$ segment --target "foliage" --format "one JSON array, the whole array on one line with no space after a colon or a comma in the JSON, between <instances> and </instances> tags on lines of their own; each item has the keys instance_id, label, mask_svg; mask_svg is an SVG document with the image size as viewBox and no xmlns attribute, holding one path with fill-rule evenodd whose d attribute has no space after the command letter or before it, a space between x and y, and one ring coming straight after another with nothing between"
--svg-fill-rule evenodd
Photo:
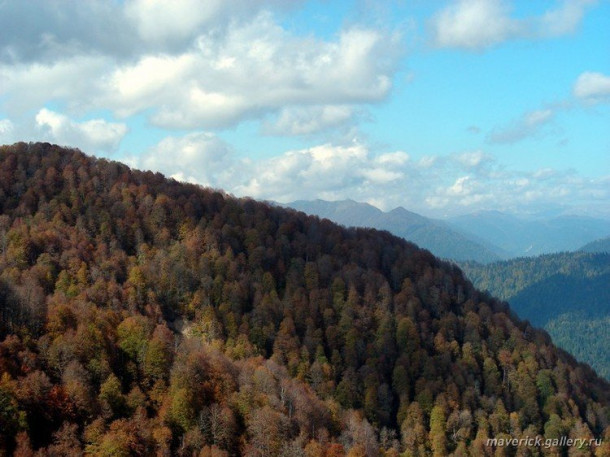
<instances>
[{"instance_id":1,"label":"foliage","mask_svg":"<svg viewBox=\"0 0 610 457\"><path fill-rule=\"evenodd\" d=\"M315 456L478 455L495 451L485 447L485 437L509 432L514 436L563 432L576 435L587 429L595 437L609 434L610 388L595 373L552 345L547 335L512 317L506 305L474 289L459 269L385 232L341 228L328 221L187 184L47 144L18 144L0 148L0 422L0 453L27 455L106 455Z\"/></svg>"},{"instance_id":2,"label":"foliage","mask_svg":"<svg viewBox=\"0 0 610 457\"><path fill-rule=\"evenodd\" d=\"M603 376L610 380L610 355L607 349L610 345L610 334L607 323L610 316L610 253L598 253L575 252L547 255L530 258L524 258L484 265L473 263L466 263L461 266L476 286L508 301L517 314L549 332L556 344L592 366Z\"/></svg>"}]
</instances>

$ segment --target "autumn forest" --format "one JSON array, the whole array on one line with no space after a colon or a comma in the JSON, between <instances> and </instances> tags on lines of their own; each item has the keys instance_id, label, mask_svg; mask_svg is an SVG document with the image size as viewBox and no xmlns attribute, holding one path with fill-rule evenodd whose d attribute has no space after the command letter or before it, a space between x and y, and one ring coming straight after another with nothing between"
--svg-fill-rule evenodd
<instances>
[{"instance_id":1,"label":"autumn forest","mask_svg":"<svg viewBox=\"0 0 610 457\"><path fill-rule=\"evenodd\" d=\"M211 456L326 457L610 455L610 385L590 368L554 346L548 334L517 318L507 304L475 289L458 267L384 231L346 228L303 213L168 179L158 173L133 170L124 165L45 143L22 143L0 147L0 455L35 456ZM487 439L528 437L602 439L601 446L551 447L490 445Z\"/></svg>"}]
</instances>

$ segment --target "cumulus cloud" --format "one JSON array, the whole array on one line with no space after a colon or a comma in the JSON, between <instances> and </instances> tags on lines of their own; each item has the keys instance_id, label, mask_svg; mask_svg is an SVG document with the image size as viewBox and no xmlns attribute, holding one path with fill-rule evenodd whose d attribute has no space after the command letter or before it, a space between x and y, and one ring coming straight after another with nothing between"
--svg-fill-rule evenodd
<instances>
[{"instance_id":1,"label":"cumulus cloud","mask_svg":"<svg viewBox=\"0 0 610 457\"><path fill-rule=\"evenodd\" d=\"M237 157L230 146L216 135L206 132L198 132L179 137L168 137L140 156L131 158L128 162L132 166L154 170L184 181L195 182L212 187L222 188L237 195L286 202L300 198L316 197L325 198L355 196L363 193L365 189L393 185L403 180L410 160L408 153L397 151L373 155L367 146L357 142L343 145L323 144L309 148L288 151L276 157L258 160Z\"/></svg>"},{"instance_id":2,"label":"cumulus cloud","mask_svg":"<svg viewBox=\"0 0 610 457\"><path fill-rule=\"evenodd\" d=\"M575 172L548 168L530 171L507 170L490 154L481 150L461 152L444 156L440 155L414 160L405 151L376 152L362 142L343 144L324 143L313 147L288 151L278 156L259 160L239 158L227 143L213 134L200 132L178 137L167 138L138 158L134 158L130 165L162 172L177 179L224 189L236 195L286 202L319 198L330 200L351 199L369 202L386 209L402 206L414 211L429 215L462 214L466 212L492 208L507 211L562 204L567 198L588 207L601 206L610 196L609 178L588 179Z\"/></svg>"},{"instance_id":3,"label":"cumulus cloud","mask_svg":"<svg viewBox=\"0 0 610 457\"><path fill-rule=\"evenodd\" d=\"M554 206L564 207L566 200L583 207L601 209L610 196L610 187L606 187L610 177L592 178L585 178L573 170L542 169L531 171L508 171L495 164L491 173L473 173L466 175L456 173L453 181L440 180L434 188L424 193L423 197L428 207L444 215L457 214L491 208L503 211L514 212L529 210L533 211ZM448 178L452 175L437 174Z\"/></svg>"},{"instance_id":4,"label":"cumulus cloud","mask_svg":"<svg viewBox=\"0 0 610 457\"><path fill-rule=\"evenodd\" d=\"M39 111L35 118L36 124L39 129L47 140L71 146L77 146L86 150L110 153L116 150L120 142L127 132L127 126L121 123L112 123L102 119L95 119L79 122L73 120L62 114L44 108Z\"/></svg>"},{"instance_id":5,"label":"cumulus cloud","mask_svg":"<svg viewBox=\"0 0 610 457\"><path fill-rule=\"evenodd\" d=\"M266 134L281 135L306 135L315 133L347 124L353 117L355 113L355 107L347 105L320 105L316 106L296 107L290 107L282 109L276 119L272 121L266 121L263 125L263 130Z\"/></svg>"},{"instance_id":6,"label":"cumulus cloud","mask_svg":"<svg viewBox=\"0 0 610 457\"><path fill-rule=\"evenodd\" d=\"M0 28L3 32L0 36L0 61L16 63L23 62L50 62L68 55L83 54L89 52L125 56L129 54L141 44L133 41L132 29L125 17L118 2L101 0L82 1L78 0L60 0L33 3L29 1L0 1Z\"/></svg>"},{"instance_id":7,"label":"cumulus cloud","mask_svg":"<svg viewBox=\"0 0 610 457\"><path fill-rule=\"evenodd\" d=\"M199 38L197 48L177 56L146 57L130 67L119 68L109 79L106 89L111 106L120 112L161 106L152 116L152 122L164 128L226 128L252 117L263 118L270 113L280 113L280 123L275 129L285 128L289 133L310 132L321 127L295 118L295 113L304 104L315 105L327 116L320 123L337 122L337 117L347 118L346 107L338 109L337 105L369 103L383 100L390 91L396 58L391 44L394 39L372 30L356 28L342 31L334 42L295 38L275 23L270 15L262 14L246 26L232 26L223 40L215 41L203 36ZM155 68L166 69L156 73Z\"/></svg>"},{"instance_id":8,"label":"cumulus cloud","mask_svg":"<svg viewBox=\"0 0 610 457\"><path fill-rule=\"evenodd\" d=\"M95 51L61 53L49 59L0 63L0 95L10 95L4 107L12 112L23 112L41 107L50 100L62 102L73 114L92 109L108 109L121 118L145 111L151 123L162 128L204 130L232 127L247 119L263 120L269 134L306 134L348 122L356 111L365 105L383 100L388 96L401 54L399 35L353 25L343 29L331 40L297 36L284 29L270 12L249 6L249 2L212 2L192 13L191 22L179 23L190 10L190 0L172 2L163 21L159 1L126 1L122 12L138 24L139 40L154 41L152 30L158 31L157 38L163 42L188 31L190 38L178 47L149 44L128 58L100 45ZM226 4L241 5L252 14L247 20L231 17L220 34L213 26L201 26L217 14L230 14ZM17 44L10 43L3 46L6 52ZM252 2L260 8L270 1ZM166 28L158 30L158 21Z\"/></svg>"},{"instance_id":9,"label":"cumulus cloud","mask_svg":"<svg viewBox=\"0 0 610 457\"><path fill-rule=\"evenodd\" d=\"M13 122L8 119L0 119L0 140L5 141L7 141L5 139L9 138L11 135L14 129Z\"/></svg>"},{"instance_id":10,"label":"cumulus cloud","mask_svg":"<svg viewBox=\"0 0 610 457\"><path fill-rule=\"evenodd\" d=\"M251 177L235 189L237 193L262 198L273 198L285 202L297 199L305 193L327 196L346 191L366 179L363 174L372 168L369 164L369 154L367 148L357 143L352 145L338 146L327 144L301 150L289 151L280 156L276 157L253 164Z\"/></svg>"},{"instance_id":11,"label":"cumulus cloud","mask_svg":"<svg viewBox=\"0 0 610 457\"><path fill-rule=\"evenodd\" d=\"M175 0L168 2L161 0L133 0L126 3L125 11L127 16L135 26L139 34L147 41L163 42L168 40L183 39L192 35L204 24L221 16L224 11L223 4L232 2L220 0L213 0L202 2L195 0Z\"/></svg>"},{"instance_id":12,"label":"cumulus cloud","mask_svg":"<svg viewBox=\"0 0 610 457\"><path fill-rule=\"evenodd\" d=\"M582 21L587 7L595 4L598 0L563 0L557 8L550 10L543 15L538 22L539 30L539 35L546 37L551 37L560 36L574 32L578 27Z\"/></svg>"},{"instance_id":13,"label":"cumulus cloud","mask_svg":"<svg viewBox=\"0 0 610 457\"><path fill-rule=\"evenodd\" d=\"M132 0L125 3L125 15L144 41L160 46L187 42L197 36L203 28L212 29L217 33L233 21L241 19L248 19L264 8L268 6L289 8L302 2L302 0L209 0L203 2L196 0L173 0L169 2L162 0Z\"/></svg>"},{"instance_id":14,"label":"cumulus cloud","mask_svg":"<svg viewBox=\"0 0 610 457\"><path fill-rule=\"evenodd\" d=\"M239 174L239 162L235 160L231 147L225 142L213 134L206 132L194 132L181 137L168 137L138 156L131 157L127 161L131 166L161 172L178 180L214 187L221 187L230 182L234 174Z\"/></svg>"},{"instance_id":15,"label":"cumulus cloud","mask_svg":"<svg viewBox=\"0 0 610 457\"><path fill-rule=\"evenodd\" d=\"M578 78L573 89L574 95L580 99L587 102L598 102L610 99L610 77L601 73L595 72L584 72Z\"/></svg>"},{"instance_id":16,"label":"cumulus cloud","mask_svg":"<svg viewBox=\"0 0 610 457\"><path fill-rule=\"evenodd\" d=\"M27 111L39 108L50 101L65 101L71 110L81 111L94 107L97 103L101 86L99 78L107 72L108 67L112 65L112 60L107 57L94 55L90 56L79 55L48 63L21 63L13 65L0 64L0 95L5 97L4 107L11 113L21 114Z\"/></svg>"},{"instance_id":17,"label":"cumulus cloud","mask_svg":"<svg viewBox=\"0 0 610 457\"><path fill-rule=\"evenodd\" d=\"M552 121L555 115L555 111L549 108L547 109L535 110L526 113L520 118L510 124L510 125L494 129L487 138L491 143L506 143L511 144L539 134L544 126Z\"/></svg>"},{"instance_id":18,"label":"cumulus cloud","mask_svg":"<svg viewBox=\"0 0 610 457\"><path fill-rule=\"evenodd\" d=\"M481 50L509 40L518 38L537 39L556 37L574 32L581 22L587 7L596 3L596 0L564 0L558 7L549 10L540 16L535 17L517 18L511 16L510 2L506 0L456 0L438 12L430 22L430 29L434 46L443 47L461 48L472 50Z\"/></svg>"},{"instance_id":19,"label":"cumulus cloud","mask_svg":"<svg viewBox=\"0 0 610 457\"><path fill-rule=\"evenodd\" d=\"M30 1L9 0L0 2L0 28L4 32L0 37L0 61L13 62L48 62L66 55L87 54L97 54L110 55L120 60L128 60L143 53L174 52L187 46L203 29L212 30L219 35L231 21L247 21L265 8L287 9L299 4L303 0L208 0L204 2L197 0L132 0L118 1L96 0L61 0L37 2L34 15Z\"/></svg>"},{"instance_id":20,"label":"cumulus cloud","mask_svg":"<svg viewBox=\"0 0 610 457\"><path fill-rule=\"evenodd\" d=\"M520 27L518 22L510 18L510 11L506 3L501 0L459 0L439 12L432 22L435 44L440 47L460 47L472 49L481 49L501 42L519 33Z\"/></svg>"},{"instance_id":21,"label":"cumulus cloud","mask_svg":"<svg viewBox=\"0 0 610 457\"><path fill-rule=\"evenodd\" d=\"M491 155L480 150L475 151L469 151L457 154L454 156L455 160L461 164L465 169L474 169L483 167L490 164L494 162L493 158Z\"/></svg>"}]
</instances>

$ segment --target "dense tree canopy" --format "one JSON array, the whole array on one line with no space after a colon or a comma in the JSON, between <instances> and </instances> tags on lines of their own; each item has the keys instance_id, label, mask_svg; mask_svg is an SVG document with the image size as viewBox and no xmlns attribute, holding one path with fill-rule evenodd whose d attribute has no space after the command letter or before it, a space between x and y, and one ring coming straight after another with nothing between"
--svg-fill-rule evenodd
<instances>
[{"instance_id":1,"label":"dense tree canopy","mask_svg":"<svg viewBox=\"0 0 610 457\"><path fill-rule=\"evenodd\" d=\"M553 346L547 334L513 318L506 304L477 291L457 268L385 232L341 228L328 221L173 180L47 144L22 144L0 147L0 455L96 455L305 456L309 457L463 455L564 455L567 448L495 448L486 438L533 436L610 437L610 386L587 367ZM607 447L584 447L582 455L606 455Z\"/></svg>"}]
</instances>

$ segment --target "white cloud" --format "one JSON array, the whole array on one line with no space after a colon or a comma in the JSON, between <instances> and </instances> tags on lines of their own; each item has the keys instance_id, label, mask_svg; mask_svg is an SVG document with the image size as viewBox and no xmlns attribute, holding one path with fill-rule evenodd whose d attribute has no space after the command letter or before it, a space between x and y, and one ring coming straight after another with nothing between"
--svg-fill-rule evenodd
<instances>
[{"instance_id":1,"label":"white cloud","mask_svg":"<svg viewBox=\"0 0 610 457\"><path fill-rule=\"evenodd\" d=\"M108 153L116 150L120 142L127 132L127 126L120 123L112 123L102 119L94 119L81 122L74 121L62 114L43 108L37 114L35 118L36 124L47 140L70 146L78 147L85 150L99 152L104 152Z\"/></svg>"},{"instance_id":2,"label":"white cloud","mask_svg":"<svg viewBox=\"0 0 610 457\"><path fill-rule=\"evenodd\" d=\"M466 195L470 193L468 186L470 178L469 176L464 176L458 178L447 190L448 195L458 196L462 196Z\"/></svg>"},{"instance_id":3,"label":"white cloud","mask_svg":"<svg viewBox=\"0 0 610 457\"><path fill-rule=\"evenodd\" d=\"M12 65L0 64L0 94L6 97L5 106L9 112L21 114L32 109L37 109L51 101L65 100L72 110L82 111L98 103L100 90L99 78L107 72L108 67L112 65L112 60L102 56L85 56L79 55L48 63L23 63Z\"/></svg>"},{"instance_id":4,"label":"white cloud","mask_svg":"<svg viewBox=\"0 0 610 457\"><path fill-rule=\"evenodd\" d=\"M263 131L268 134L281 135L306 135L315 133L343 125L350 121L354 115L354 107L347 105L320 105L316 106L294 107L285 108L281 110L277 118L273 121L266 121L263 126Z\"/></svg>"},{"instance_id":5,"label":"white cloud","mask_svg":"<svg viewBox=\"0 0 610 457\"><path fill-rule=\"evenodd\" d=\"M178 180L197 183L207 186L220 187L231 181L231 177L234 173L239 175L238 162L233 158L230 146L213 134L205 132L195 132L182 137L168 137L139 156L133 157L128 160L129 164L135 167L159 171Z\"/></svg>"},{"instance_id":6,"label":"white cloud","mask_svg":"<svg viewBox=\"0 0 610 457\"><path fill-rule=\"evenodd\" d=\"M189 74L193 73L195 64L193 56L189 55L173 56L166 55L144 56L135 65L118 67L107 77L105 86L99 95L98 104L106 104L114 108L120 116L129 116L135 113L154 106L171 102L171 99L181 90L185 90L178 85L188 82ZM172 88L173 83L176 87Z\"/></svg>"},{"instance_id":7,"label":"white cloud","mask_svg":"<svg viewBox=\"0 0 610 457\"><path fill-rule=\"evenodd\" d=\"M444 47L461 47L471 49L481 49L501 42L519 33L520 26L517 21L510 19L509 9L505 1L499 0L460 0L440 11L432 21L434 40L437 46Z\"/></svg>"},{"instance_id":8,"label":"white cloud","mask_svg":"<svg viewBox=\"0 0 610 457\"><path fill-rule=\"evenodd\" d=\"M275 130L294 134L315 132L330 124L343 122L351 116L349 105L376 102L386 98L391 88L391 81L397 56L392 38L371 30L359 29L344 30L334 42L295 38L273 22L269 15L263 14L244 27L230 27L223 41L211 41L204 37L200 38L199 47L180 58L188 65L177 67L177 71L162 78L163 104L153 104L162 107L151 117L154 124L168 128L222 128L232 126L251 117L262 119L270 113L279 113L279 120ZM113 78L113 85L120 87L125 76L136 68L123 70ZM150 99L149 95L138 98L137 107L146 104ZM119 109L130 106L124 98L116 101ZM312 122L312 111L324 114L322 118ZM311 105L309 113L301 111L304 104ZM107 92L113 93L111 84Z\"/></svg>"},{"instance_id":9,"label":"white cloud","mask_svg":"<svg viewBox=\"0 0 610 457\"><path fill-rule=\"evenodd\" d=\"M466 169L470 169L480 167L486 164L493 162L493 158L488 154L480 150L476 151L473 151L461 153L456 155L456 160L463 165Z\"/></svg>"},{"instance_id":10,"label":"white cloud","mask_svg":"<svg viewBox=\"0 0 610 457\"><path fill-rule=\"evenodd\" d=\"M146 42L162 46L168 44L187 41L197 36L203 29L214 30L216 34L230 23L239 20L248 20L262 10L271 6L276 7L289 8L302 2L302 0L207 0L203 2L199 0L173 0L169 2L165 0L131 0L126 2L125 15L134 26L141 38Z\"/></svg>"},{"instance_id":11,"label":"white cloud","mask_svg":"<svg viewBox=\"0 0 610 457\"><path fill-rule=\"evenodd\" d=\"M356 26L341 30L334 39L328 40L295 36L280 26L271 13L262 12L246 21L229 21L223 33L219 34L210 29L199 30L195 24L197 35L190 43L177 50L151 52L146 46L138 57L127 59L101 53L76 54L71 57L58 57L48 62L23 62L16 64L0 64L0 94L11 95L4 105L12 112L21 112L42 107L51 100L64 103L72 113L82 113L89 109L110 109L116 116L123 117L144 112L152 123L163 128L195 130L232 127L247 119L267 120L268 133L307 134L348 122L356 111L367 104L379 102L389 95L400 55L399 36ZM144 2L156 18L157 2ZM174 6L188 9L188 2ZM128 3L126 8L135 7L137 3ZM183 14L181 9L175 13L178 18ZM276 117L276 125L268 120Z\"/></svg>"},{"instance_id":12,"label":"white cloud","mask_svg":"<svg viewBox=\"0 0 610 457\"><path fill-rule=\"evenodd\" d=\"M371 168L373 169L363 170L362 175L368 183L375 184L386 184L399 179L403 177L403 174L397 171L380 168Z\"/></svg>"},{"instance_id":13,"label":"white cloud","mask_svg":"<svg viewBox=\"0 0 610 457\"><path fill-rule=\"evenodd\" d=\"M167 138L141 156L130 161L133 166L159 171L178 179L223 189L236 195L286 202L319 198L333 200L350 198L359 201L373 202L384 210L400 206L428 215L460 214L481 209L518 210L520 206L541 207L545 205L562 205L566 200L584 202L584 206L601 206L610 196L609 178L587 179L574 172L549 168L532 171L508 171L486 151L470 151L443 156L429 156L425 159L413 160L403 151L374 153L365 143L336 144L328 143L308 148L289 151L275 157L257 160L239 158L223 140L210 133L194 133L180 137Z\"/></svg>"},{"instance_id":14,"label":"white cloud","mask_svg":"<svg viewBox=\"0 0 610 457\"><path fill-rule=\"evenodd\" d=\"M0 140L5 141L6 141L6 139L10 137L14 129L14 125L10 119L0 119Z\"/></svg>"},{"instance_id":15,"label":"white cloud","mask_svg":"<svg viewBox=\"0 0 610 457\"><path fill-rule=\"evenodd\" d=\"M530 39L542 39L560 36L574 32L581 22L588 6L595 4L598 0L564 0L558 7L547 11L540 16L535 17L517 18L511 16L510 2L506 0L456 0L436 14L430 23L433 44L439 47L450 47L474 50L481 50L499 44L508 40L521 38Z\"/></svg>"},{"instance_id":16,"label":"white cloud","mask_svg":"<svg viewBox=\"0 0 610 457\"><path fill-rule=\"evenodd\" d=\"M173 0L169 2L162 0L133 0L126 3L126 15L132 21L140 35L147 41L162 42L169 40L189 37L203 24L219 16L223 11L223 0L210 0L203 2L196 0Z\"/></svg>"},{"instance_id":17,"label":"white cloud","mask_svg":"<svg viewBox=\"0 0 610 457\"><path fill-rule=\"evenodd\" d=\"M234 192L240 195L248 195L259 198L266 198L287 202L308 196L315 196L321 198L355 198L366 193L365 189L388 185L404 178L404 166L408 161L408 156L400 151L374 156L365 145L356 142L348 145L325 144L301 150L290 151L278 157L251 164L249 177L233 188ZM369 192L369 197L374 197L373 193Z\"/></svg>"},{"instance_id":18,"label":"white cloud","mask_svg":"<svg viewBox=\"0 0 610 457\"><path fill-rule=\"evenodd\" d=\"M103 54L125 57L135 50L141 48L141 43L134 40L132 28L124 16L119 2L103 0L65 0L45 1L33 3L29 1L8 0L0 2L0 28L3 32L0 36L0 62L18 63L29 62L51 63L68 55L89 54Z\"/></svg>"},{"instance_id":19,"label":"white cloud","mask_svg":"<svg viewBox=\"0 0 610 457\"><path fill-rule=\"evenodd\" d=\"M398 151L394 152L386 153L380 155L375 158L375 163L379 164L383 166L403 166L409 162L410 158L409 154L403 151Z\"/></svg>"},{"instance_id":20,"label":"white cloud","mask_svg":"<svg viewBox=\"0 0 610 457\"><path fill-rule=\"evenodd\" d=\"M610 77L601 73L595 72L585 72L580 75L575 83L573 91L575 96L582 100L590 102L596 102L606 100L610 97Z\"/></svg>"},{"instance_id":21,"label":"white cloud","mask_svg":"<svg viewBox=\"0 0 610 457\"><path fill-rule=\"evenodd\" d=\"M264 9L287 10L299 4L302 0L143 0L110 1L106 0L58 0L37 2L33 13L32 2L17 0L0 1L0 60L10 62L49 62L67 55L88 54L112 56L122 61L130 60L139 55L172 52L188 47L202 31L213 31L216 35L221 34L229 23L238 21L247 22Z\"/></svg>"},{"instance_id":22,"label":"white cloud","mask_svg":"<svg viewBox=\"0 0 610 457\"><path fill-rule=\"evenodd\" d=\"M551 37L560 36L574 32L578 27L582 21L586 7L597 3L597 0L563 0L561 4L558 8L549 11L542 16L539 23L541 35Z\"/></svg>"},{"instance_id":23,"label":"white cloud","mask_svg":"<svg viewBox=\"0 0 610 457\"><path fill-rule=\"evenodd\" d=\"M547 109L536 110L525 113L522 117L513 122L507 126L497 128L492 131L488 137L488 140L493 143L506 143L511 144L531 137L540 134L542 127L551 122L556 114L554 109L547 108Z\"/></svg>"}]
</instances>

